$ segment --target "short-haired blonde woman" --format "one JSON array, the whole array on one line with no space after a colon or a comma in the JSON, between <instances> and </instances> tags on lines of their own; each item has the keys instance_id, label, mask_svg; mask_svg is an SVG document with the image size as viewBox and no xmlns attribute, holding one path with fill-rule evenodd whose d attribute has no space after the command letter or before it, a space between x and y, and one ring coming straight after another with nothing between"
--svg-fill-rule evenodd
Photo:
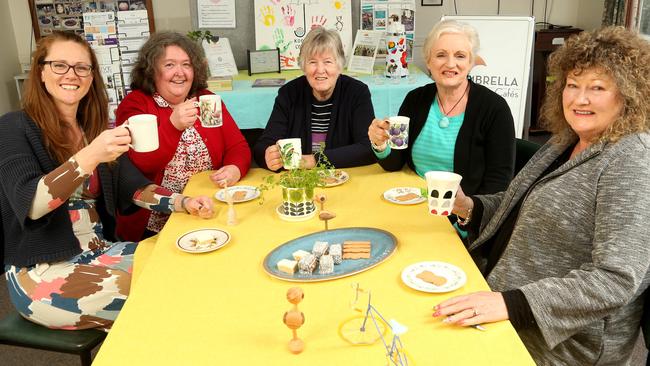
<instances>
[{"instance_id":1,"label":"short-haired blonde woman","mask_svg":"<svg viewBox=\"0 0 650 366\"><path fill-rule=\"evenodd\" d=\"M650 210L650 105L647 101L650 89L650 45L641 37L621 27L610 27L574 36L550 56L548 69L555 80L548 89L541 116L554 136L531 159L503 193L468 197L459 192L453 209L462 217L469 217L470 249L493 291L466 294L449 299L436 306L434 316L442 316L445 322L464 326L509 319L538 365L628 365L636 341L650 277L649 273L650 261Z\"/></svg>"},{"instance_id":2,"label":"short-haired blonde woman","mask_svg":"<svg viewBox=\"0 0 650 366\"><path fill-rule=\"evenodd\" d=\"M495 193L505 189L512 178L514 166L514 124L510 109L503 98L491 90L468 79L469 72L478 62L479 38L475 29L468 24L448 19L435 24L427 37L423 49L423 53L427 67L434 82L411 91L406 97L399 110L399 115L410 117L408 149L400 150L391 150L387 143L388 122L376 118L367 131L380 165L387 171L399 171L405 163L420 176L431 170L448 171L460 174L463 178L461 182L462 189L469 194Z\"/></svg>"},{"instance_id":3,"label":"short-haired blonde woman","mask_svg":"<svg viewBox=\"0 0 650 366\"><path fill-rule=\"evenodd\" d=\"M304 75L288 83L279 89L271 116L263 133L258 140L253 150L255 159L258 165L274 171L278 170L283 166L276 142L284 138L302 138L303 165L308 168L315 167L323 154L335 166L339 168L371 164L376 161L370 147L367 131L374 115L369 89L364 83L341 74L345 61L342 43L336 31L318 27L308 33L302 44L299 56L299 63Z\"/></svg>"}]
</instances>

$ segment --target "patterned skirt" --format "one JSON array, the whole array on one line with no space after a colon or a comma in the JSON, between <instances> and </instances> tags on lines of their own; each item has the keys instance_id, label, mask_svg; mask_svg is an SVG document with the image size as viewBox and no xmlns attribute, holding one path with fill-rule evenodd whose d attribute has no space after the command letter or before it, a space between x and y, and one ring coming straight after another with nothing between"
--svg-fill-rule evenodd
<instances>
[{"instance_id":1,"label":"patterned skirt","mask_svg":"<svg viewBox=\"0 0 650 366\"><path fill-rule=\"evenodd\" d=\"M110 329L129 293L130 289L133 256L138 243L122 242L111 243L104 240L102 234L102 228L95 210L95 200L81 200L78 195L69 200L68 207L75 234L79 240L82 253L66 261L38 264L33 266L20 268L13 266L7 266L6 277L11 301L20 314L29 320L50 328L71 330L93 328Z\"/></svg>"}]
</instances>

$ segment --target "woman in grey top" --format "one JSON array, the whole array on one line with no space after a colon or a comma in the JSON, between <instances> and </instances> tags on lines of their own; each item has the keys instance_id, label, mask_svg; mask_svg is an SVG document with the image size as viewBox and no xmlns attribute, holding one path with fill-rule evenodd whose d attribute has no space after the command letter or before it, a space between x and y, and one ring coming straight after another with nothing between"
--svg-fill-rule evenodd
<instances>
[{"instance_id":1,"label":"woman in grey top","mask_svg":"<svg viewBox=\"0 0 650 366\"><path fill-rule=\"evenodd\" d=\"M538 152L515 178L505 192L489 195L466 196L459 191L453 211L464 220L470 234L470 251L486 277L492 291L466 294L446 300L435 307L434 317L443 317L443 322L464 326L510 319L538 365L624 365L629 363L631 352L638 336L650 261L650 143L649 127L650 105L646 100L650 93L650 45L635 34L620 27L610 27L591 32L584 32L568 41L551 56L548 69L555 78L548 91L542 111L543 121L554 136Z\"/></svg>"}]
</instances>

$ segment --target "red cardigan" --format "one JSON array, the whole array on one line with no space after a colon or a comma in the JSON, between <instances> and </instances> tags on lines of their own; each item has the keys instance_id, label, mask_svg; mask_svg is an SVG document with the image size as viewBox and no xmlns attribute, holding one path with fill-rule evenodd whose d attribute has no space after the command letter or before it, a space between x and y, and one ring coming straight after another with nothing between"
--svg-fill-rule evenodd
<instances>
[{"instance_id":1,"label":"red cardigan","mask_svg":"<svg viewBox=\"0 0 650 366\"><path fill-rule=\"evenodd\" d=\"M136 152L130 148L128 155L133 164L149 179L157 184L161 183L165 167L172 158L176 150L182 131L177 130L169 120L173 110L169 107L161 107L154 101L153 97L139 90L134 90L125 97L118 107L116 113L116 122L118 126L125 122L129 117L139 114L155 114L158 120L159 149L152 152ZM250 166L251 156L250 148L238 127L222 102L222 109L223 125L219 128L203 128L197 118L194 127L202 137L207 147L215 170L230 164L237 166L241 173L242 178L246 175ZM119 237L124 240L135 241L141 240L150 215L150 210L140 209L134 214L127 216L119 216L117 220L117 232ZM213 93L207 90L200 90L197 96Z\"/></svg>"}]
</instances>

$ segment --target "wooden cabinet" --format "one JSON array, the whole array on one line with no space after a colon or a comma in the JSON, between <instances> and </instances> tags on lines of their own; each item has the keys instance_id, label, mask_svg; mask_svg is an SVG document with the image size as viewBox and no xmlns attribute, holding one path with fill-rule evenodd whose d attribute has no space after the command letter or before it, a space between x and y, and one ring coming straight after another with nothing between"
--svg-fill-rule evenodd
<instances>
[{"instance_id":1,"label":"wooden cabinet","mask_svg":"<svg viewBox=\"0 0 650 366\"><path fill-rule=\"evenodd\" d=\"M558 29L548 29L536 30L535 35L533 73L531 123L529 133L545 132L538 126L539 111L546 91L547 67L547 60L549 55L557 48L564 43L564 40L568 39L571 35L579 33L583 29L573 28L562 28Z\"/></svg>"}]
</instances>

